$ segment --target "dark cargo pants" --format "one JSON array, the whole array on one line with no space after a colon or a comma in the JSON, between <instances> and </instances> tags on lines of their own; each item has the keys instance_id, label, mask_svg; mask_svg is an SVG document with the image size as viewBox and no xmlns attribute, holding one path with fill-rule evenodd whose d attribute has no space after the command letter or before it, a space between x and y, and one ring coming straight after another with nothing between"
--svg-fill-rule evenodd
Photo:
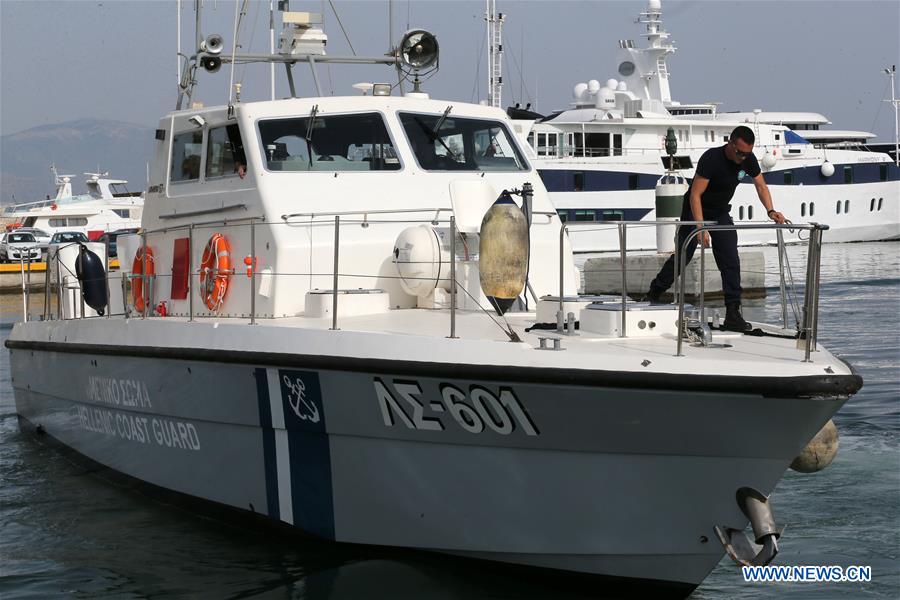
<instances>
[{"instance_id":1,"label":"dark cargo pants","mask_svg":"<svg viewBox=\"0 0 900 600\"><path fill-rule=\"evenodd\" d=\"M723 293L726 304L740 302L742 289L741 284L740 261L737 246L737 232L733 230L711 231L710 234L714 258L721 275ZM669 257L651 284L650 289L652 294L660 295L671 287L675 278L676 260L679 260L680 251L689 234L695 230L695 225L678 226L675 254ZM733 221L729 213L730 205L719 214L704 210L704 219L722 225L732 225ZM697 247L699 236L695 236L688 245L685 264L689 264ZM689 206L686 201L681 220L694 220Z\"/></svg>"}]
</instances>

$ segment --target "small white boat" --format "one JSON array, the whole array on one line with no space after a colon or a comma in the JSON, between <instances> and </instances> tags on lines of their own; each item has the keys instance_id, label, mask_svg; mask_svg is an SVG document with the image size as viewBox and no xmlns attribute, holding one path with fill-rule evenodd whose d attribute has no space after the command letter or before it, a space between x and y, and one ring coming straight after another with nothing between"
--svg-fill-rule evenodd
<instances>
[{"instance_id":1,"label":"small white boat","mask_svg":"<svg viewBox=\"0 0 900 600\"><path fill-rule=\"evenodd\" d=\"M88 177L85 182L88 194L73 194L71 180L73 175L61 175L52 167L56 188L55 196L40 201L11 205L4 210L3 217L17 221L17 227L36 228L53 234L59 231L81 231L94 240L104 233L121 229L140 227L144 200L142 192L131 192L126 189L127 180L109 178L108 173L85 173Z\"/></svg>"},{"instance_id":2,"label":"small white boat","mask_svg":"<svg viewBox=\"0 0 900 600\"><path fill-rule=\"evenodd\" d=\"M793 460L863 382L847 363L816 344L817 254L823 228L804 225L812 240L801 331L761 329L758 336L707 330L706 319L683 306L652 306L616 298L579 297L572 250L546 189L500 108L430 99L420 90L393 97L389 85L375 84L373 95L297 98L175 110L160 119L142 234L118 238L124 275L105 276L101 257L60 249L47 281L58 281L59 311L14 326L7 342L17 411L24 425L35 427L95 462L152 486L301 529L328 540L426 550L529 567L582 573L686 595L706 577L726 551L742 563L766 564L775 554L780 533L766 499ZM324 55L324 35L307 13L286 13L281 54L254 58L282 62L384 62L417 75L436 60L437 41L424 31L409 31L394 56L343 59ZM182 91L189 97L199 64L217 71L223 59L221 38L211 35L189 60ZM82 278L65 277L77 254ZM750 521L758 547L741 533Z\"/></svg>"}]
</instances>

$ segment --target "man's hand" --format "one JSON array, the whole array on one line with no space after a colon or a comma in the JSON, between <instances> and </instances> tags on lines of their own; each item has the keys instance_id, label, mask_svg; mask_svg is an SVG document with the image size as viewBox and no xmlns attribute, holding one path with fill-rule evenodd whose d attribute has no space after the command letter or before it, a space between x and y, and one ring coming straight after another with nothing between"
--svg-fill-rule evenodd
<instances>
[{"instance_id":1,"label":"man's hand","mask_svg":"<svg viewBox=\"0 0 900 600\"><path fill-rule=\"evenodd\" d=\"M712 245L711 244L710 236L708 231L702 231L698 236L699 242L703 247L708 248Z\"/></svg>"},{"instance_id":2,"label":"man's hand","mask_svg":"<svg viewBox=\"0 0 900 600\"><path fill-rule=\"evenodd\" d=\"M780 224L784 224L786 220L784 216L781 212L775 211L774 209L767 212L767 216L777 223Z\"/></svg>"}]
</instances>

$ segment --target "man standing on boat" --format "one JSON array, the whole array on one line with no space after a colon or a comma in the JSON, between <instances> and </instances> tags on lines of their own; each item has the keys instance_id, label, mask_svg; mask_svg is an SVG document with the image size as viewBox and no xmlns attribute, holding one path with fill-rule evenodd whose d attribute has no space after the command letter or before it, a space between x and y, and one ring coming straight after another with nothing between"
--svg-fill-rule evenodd
<instances>
[{"instance_id":1,"label":"man standing on boat","mask_svg":"<svg viewBox=\"0 0 900 600\"><path fill-rule=\"evenodd\" d=\"M681 221L713 221L720 225L733 225L730 202L739 183L746 175L751 177L760 200L771 219L780 224L786 222L783 214L774 210L769 190L761 173L758 161L752 152L755 139L753 131L745 126L738 126L732 132L726 145L707 150L700 158L689 190L685 193ZM737 232L733 230L701 232L692 239L687 248L686 264L690 262L699 240L708 248L711 241L715 260L721 275L727 313L722 328L743 332L752 329L741 315L741 285L740 262L737 246ZM674 282L675 261L679 259L679 251L692 230L689 226L680 226L678 230L676 253L669 257L651 284L647 296L651 303L661 303L661 296Z\"/></svg>"}]
</instances>

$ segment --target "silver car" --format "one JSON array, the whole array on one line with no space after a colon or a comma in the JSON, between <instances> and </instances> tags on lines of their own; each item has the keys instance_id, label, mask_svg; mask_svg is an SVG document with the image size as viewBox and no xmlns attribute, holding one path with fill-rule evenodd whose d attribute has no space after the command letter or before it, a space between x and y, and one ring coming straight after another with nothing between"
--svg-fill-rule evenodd
<instances>
[{"instance_id":1,"label":"silver car","mask_svg":"<svg viewBox=\"0 0 900 600\"><path fill-rule=\"evenodd\" d=\"M52 236L44 230L32 227L21 227L14 230L12 233L29 233L33 235L38 245L42 251L46 252Z\"/></svg>"},{"instance_id":2,"label":"silver car","mask_svg":"<svg viewBox=\"0 0 900 600\"><path fill-rule=\"evenodd\" d=\"M0 262L18 262L23 260L40 261L42 252L33 234L20 232L5 233L0 240Z\"/></svg>"}]
</instances>

